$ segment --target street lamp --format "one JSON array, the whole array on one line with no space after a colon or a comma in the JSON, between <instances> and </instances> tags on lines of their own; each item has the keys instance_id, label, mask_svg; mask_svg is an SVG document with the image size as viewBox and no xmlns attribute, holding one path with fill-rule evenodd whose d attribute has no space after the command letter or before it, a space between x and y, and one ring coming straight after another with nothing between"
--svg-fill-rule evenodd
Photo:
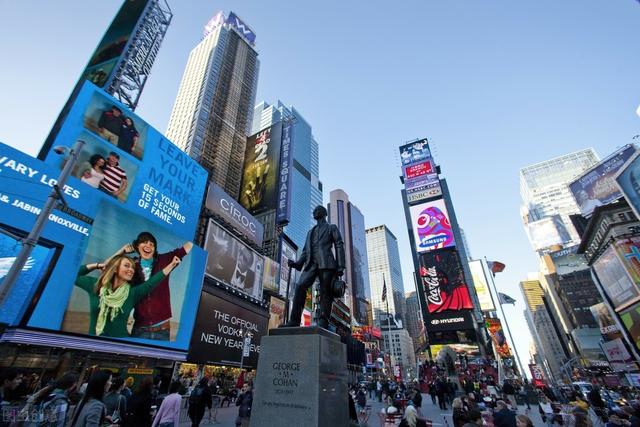
<instances>
[{"instance_id":1,"label":"street lamp","mask_svg":"<svg viewBox=\"0 0 640 427\"><path fill-rule=\"evenodd\" d=\"M4 279L3 284L4 285L0 291L0 307L4 304L17 280L20 273L24 267L39 239L51 213L56 206L58 200L64 201L61 190L64 186L71 172L77 161L80 152L85 142L78 139L72 148L57 146L52 150L57 154L62 155L68 152L68 158L57 180L40 213L37 217L34 225L26 238L22 240L22 247Z\"/></svg>"}]
</instances>

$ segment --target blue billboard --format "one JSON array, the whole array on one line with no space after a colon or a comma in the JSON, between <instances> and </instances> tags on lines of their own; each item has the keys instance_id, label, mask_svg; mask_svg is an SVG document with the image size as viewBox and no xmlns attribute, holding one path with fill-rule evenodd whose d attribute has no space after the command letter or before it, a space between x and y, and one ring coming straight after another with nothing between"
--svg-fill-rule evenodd
<instances>
[{"instance_id":1,"label":"blue billboard","mask_svg":"<svg viewBox=\"0 0 640 427\"><path fill-rule=\"evenodd\" d=\"M122 200L93 187L79 178L71 177L61 190L67 206L64 210L53 210L39 242L2 309L3 320L12 325L109 338L181 350L188 348L204 273L207 252L191 243L191 223L169 225L142 206L130 196L145 186L139 172L139 184L133 183L128 200ZM0 225L18 235L25 235L32 227L59 174L52 152L47 164L4 144L0 144ZM20 243L4 236L0 241L1 271L10 268ZM139 171L155 168L162 170L160 165L139 165ZM146 149L144 159L157 158ZM8 311L12 303L19 305L11 315ZM200 200L203 194L192 194L193 200ZM185 205L186 213L194 207ZM65 145L61 139L57 145ZM70 135L66 129L62 134Z\"/></svg>"},{"instance_id":2,"label":"blue billboard","mask_svg":"<svg viewBox=\"0 0 640 427\"><path fill-rule=\"evenodd\" d=\"M112 97L89 82L85 82L51 146L73 146L78 139L86 142L71 174L81 182L80 186L100 198L108 198L119 203L126 210L171 228L174 234L191 240L195 233L207 180L207 173L201 166L162 135ZM66 160L50 149L43 158L46 163L60 169Z\"/></svg>"}]
</instances>

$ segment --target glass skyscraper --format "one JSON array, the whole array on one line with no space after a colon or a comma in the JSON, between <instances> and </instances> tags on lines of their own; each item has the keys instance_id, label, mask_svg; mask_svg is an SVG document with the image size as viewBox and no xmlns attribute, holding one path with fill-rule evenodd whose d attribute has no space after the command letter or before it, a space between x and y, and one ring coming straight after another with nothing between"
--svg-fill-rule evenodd
<instances>
[{"instance_id":1,"label":"glass skyscraper","mask_svg":"<svg viewBox=\"0 0 640 427\"><path fill-rule=\"evenodd\" d=\"M254 32L232 12L227 16L220 12L206 25L203 40L191 51L171 115L166 136L209 171L209 179L224 189L228 194L237 199L241 181L247 136L250 130L252 113L255 102L259 69L258 54L254 46L255 38Z\"/></svg>"},{"instance_id":2,"label":"glass skyscraper","mask_svg":"<svg viewBox=\"0 0 640 427\"><path fill-rule=\"evenodd\" d=\"M403 316L402 308L404 297L404 290L397 238L385 225L382 225L366 229L366 237L370 288L371 292L370 303L373 308L373 317L375 326L381 326L382 321L386 321L387 301L382 301L383 283L386 283L386 287L388 302L388 311L394 318Z\"/></svg>"},{"instance_id":3,"label":"glass skyscraper","mask_svg":"<svg viewBox=\"0 0 640 427\"><path fill-rule=\"evenodd\" d=\"M285 234L301 249L304 245L307 233L315 223L312 217L312 212L315 207L322 204L323 200L322 184L319 179L319 153L318 144L312 133L312 128L299 111L292 106L287 107L279 100L275 106L262 102L255 106L250 134L254 134L286 118L293 118L294 122L293 129L292 151L293 155L293 169L291 185L291 216L289 224L284 228ZM269 230L269 223L273 222L271 229L275 228L275 220L271 221L264 221L265 227L265 239L275 236L275 230Z\"/></svg>"}]
</instances>

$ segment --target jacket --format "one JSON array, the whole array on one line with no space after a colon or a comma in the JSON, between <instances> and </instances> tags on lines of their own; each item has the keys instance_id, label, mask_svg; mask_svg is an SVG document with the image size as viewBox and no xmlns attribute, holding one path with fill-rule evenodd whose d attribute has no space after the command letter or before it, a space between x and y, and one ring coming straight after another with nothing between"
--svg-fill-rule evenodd
<instances>
[{"instance_id":1,"label":"jacket","mask_svg":"<svg viewBox=\"0 0 640 427\"><path fill-rule=\"evenodd\" d=\"M249 418L251 415L252 403L253 399L253 395L251 391L249 391L240 395L236 400L236 406L239 406L238 416L242 418Z\"/></svg>"},{"instance_id":2,"label":"jacket","mask_svg":"<svg viewBox=\"0 0 640 427\"><path fill-rule=\"evenodd\" d=\"M81 409L78 407L80 412L71 427L100 427L106 416L106 411L104 403L96 399L90 399L85 402Z\"/></svg>"},{"instance_id":3,"label":"jacket","mask_svg":"<svg viewBox=\"0 0 640 427\"><path fill-rule=\"evenodd\" d=\"M318 269L331 269L336 270L345 268L345 256L344 245L341 234L336 225L325 222L320 222L308 232L302 254L294 264L298 268L302 267L305 271L310 270L312 265L317 264ZM312 249L313 245L311 238L315 228L319 249L317 254L312 254ZM335 257L331 249L335 249Z\"/></svg>"},{"instance_id":4,"label":"jacket","mask_svg":"<svg viewBox=\"0 0 640 427\"><path fill-rule=\"evenodd\" d=\"M503 409L493 414L493 418L495 427L516 427L516 414L508 409Z\"/></svg>"}]
</instances>

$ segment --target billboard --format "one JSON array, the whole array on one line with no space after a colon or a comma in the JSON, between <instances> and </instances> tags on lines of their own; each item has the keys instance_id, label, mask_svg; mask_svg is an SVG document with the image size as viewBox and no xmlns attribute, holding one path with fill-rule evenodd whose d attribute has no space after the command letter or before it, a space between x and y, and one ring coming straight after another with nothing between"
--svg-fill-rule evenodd
<instances>
[{"instance_id":1,"label":"billboard","mask_svg":"<svg viewBox=\"0 0 640 427\"><path fill-rule=\"evenodd\" d=\"M480 305L481 311L492 311L496 309L491 296L489 285L487 281L483 266L482 260L475 260L468 263L472 276L474 286Z\"/></svg>"},{"instance_id":2,"label":"billboard","mask_svg":"<svg viewBox=\"0 0 640 427\"><path fill-rule=\"evenodd\" d=\"M602 341L601 346L603 351L606 357L609 362L631 362L632 358L625 346L621 338L617 338L611 341L603 342Z\"/></svg>"},{"instance_id":3,"label":"billboard","mask_svg":"<svg viewBox=\"0 0 640 427\"><path fill-rule=\"evenodd\" d=\"M279 282L280 264L265 256L263 259L264 262L262 280L262 288L270 290L275 292L279 292Z\"/></svg>"},{"instance_id":4,"label":"billboard","mask_svg":"<svg viewBox=\"0 0 640 427\"><path fill-rule=\"evenodd\" d=\"M526 230L530 241L535 251L543 250L556 245L562 245L571 240L571 238L560 216L558 215L553 215L537 221L529 222L526 226Z\"/></svg>"},{"instance_id":5,"label":"billboard","mask_svg":"<svg viewBox=\"0 0 640 427\"><path fill-rule=\"evenodd\" d=\"M443 199L439 199L410 207L411 225L415 242L415 249L419 253L445 248L453 247L456 243L446 207Z\"/></svg>"},{"instance_id":6,"label":"billboard","mask_svg":"<svg viewBox=\"0 0 640 427\"><path fill-rule=\"evenodd\" d=\"M458 252L454 249L433 251L420 255L420 267L419 276L423 289L427 303L428 313L436 313L451 310L473 309L473 305L468 290Z\"/></svg>"},{"instance_id":7,"label":"billboard","mask_svg":"<svg viewBox=\"0 0 640 427\"><path fill-rule=\"evenodd\" d=\"M632 342L635 346L636 350L640 350L640 304L637 304L630 308L620 312L620 317L622 322L630 337Z\"/></svg>"},{"instance_id":8,"label":"billboard","mask_svg":"<svg viewBox=\"0 0 640 427\"><path fill-rule=\"evenodd\" d=\"M431 154L428 143L427 138L414 142L409 143L404 145L399 148L400 152L401 161L403 166L431 159Z\"/></svg>"},{"instance_id":9,"label":"billboard","mask_svg":"<svg viewBox=\"0 0 640 427\"><path fill-rule=\"evenodd\" d=\"M407 144L400 147L400 154L407 200L408 204L413 204L428 199L441 196L442 192L436 168L426 138L419 141Z\"/></svg>"},{"instance_id":10,"label":"billboard","mask_svg":"<svg viewBox=\"0 0 640 427\"><path fill-rule=\"evenodd\" d=\"M205 205L207 209L221 217L238 231L259 246L263 243L264 225L257 220L219 186L210 181L206 198Z\"/></svg>"},{"instance_id":11,"label":"billboard","mask_svg":"<svg viewBox=\"0 0 640 427\"><path fill-rule=\"evenodd\" d=\"M285 301L277 297L271 296L270 299L270 308L269 312L270 314L268 326L269 330L276 328L283 324L285 319Z\"/></svg>"},{"instance_id":12,"label":"billboard","mask_svg":"<svg viewBox=\"0 0 640 427\"><path fill-rule=\"evenodd\" d=\"M276 213L276 222L279 224L288 224L291 214L291 186L292 178L294 127L291 121L286 121L283 125L282 134L282 138L279 169L278 192L278 199Z\"/></svg>"},{"instance_id":13,"label":"billboard","mask_svg":"<svg viewBox=\"0 0 640 427\"><path fill-rule=\"evenodd\" d=\"M458 312L450 312L430 314L427 318L425 325L427 332L435 332L454 331L470 329L474 329L474 323L470 312L466 311L460 311Z\"/></svg>"},{"instance_id":14,"label":"billboard","mask_svg":"<svg viewBox=\"0 0 640 427\"><path fill-rule=\"evenodd\" d=\"M31 313L13 322L29 327L102 337L183 350L187 350L195 316L191 309L196 303L202 281L206 254L202 249L192 245L189 238L179 235L180 228L169 228L161 221L141 214L140 210L130 210L114 198L86 185L77 178L71 177L62 189L68 208L63 211L54 210L42 233L42 247L55 248L57 258L45 274L38 275L46 279L46 285L34 295ZM5 145L0 146L0 210L3 225L24 234L31 229L59 173L57 169ZM166 277L158 273L170 264L175 254L183 261ZM32 268L38 270L38 259L47 264L50 255L40 253L37 247ZM150 321L163 327L156 333L145 333ZM10 302L15 292L31 292L16 286L9 296ZM102 270L94 268L96 263L108 265ZM18 283L24 280L22 275L31 273L23 270ZM108 259L117 256L110 265Z\"/></svg>"},{"instance_id":15,"label":"billboard","mask_svg":"<svg viewBox=\"0 0 640 427\"><path fill-rule=\"evenodd\" d=\"M262 298L262 276L265 258L230 233L214 221L210 220L207 229L205 241L205 248L209 254L205 272L206 275L218 281L235 288L246 294L258 299Z\"/></svg>"},{"instance_id":16,"label":"billboard","mask_svg":"<svg viewBox=\"0 0 640 427\"><path fill-rule=\"evenodd\" d=\"M577 253L578 245L570 247L561 250L549 253L549 255L555 267L556 274L561 275L569 274L580 270L589 269L585 256Z\"/></svg>"},{"instance_id":17,"label":"billboard","mask_svg":"<svg viewBox=\"0 0 640 427\"><path fill-rule=\"evenodd\" d=\"M569 188L574 197L582 215L586 217L590 216L596 207L608 204L613 202L623 196L616 183L615 176L622 167L636 151L633 145L626 145L588 171L577 178L569 184Z\"/></svg>"},{"instance_id":18,"label":"billboard","mask_svg":"<svg viewBox=\"0 0 640 427\"><path fill-rule=\"evenodd\" d=\"M223 298L205 291L201 294L196 321L187 360L194 363L211 364L222 364L256 369L260 350L260 339L266 334L269 319L267 313L251 310L240 303L242 301L227 294ZM248 351L248 355L243 357L243 348Z\"/></svg>"},{"instance_id":19,"label":"billboard","mask_svg":"<svg viewBox=\"0 0 640 427\"><path fill-rule=\"evenodd\" d=\"M239 200L242 205L254 216L276 208L278 197L279 161L281 152L282 122L279 122L251 136L247 140Z\"/></svg>"},{"instance_id":20,"label":"billboard","mask_svg":"<svg viewBox=\"0 0 640 427\"><path fill-rule=\"evenodd\" d=\"M491 337L497 352L502 358L506 358L511 357L511 353L506 337L502 328L500 319L490 318L486 318L485 322L488 332Z\"/></svg>"},{"instance_id":21,"label":"billboard","mask_svg":"<svg viewBox=\"0 0 640 427\"><path fill-rule=\"evenodd\" d=\"M82 182L81 186L92 192L119 202L127 210L170 227L175 234L192 239L199 219L200 208L207 181L207 172L185 153L119 102L89 82L85 81L56 137L52 146L73 146L77 140L86 141L71 175ZM44 161L57 168L63 168L65 158L50 150L45 154Z\"/></svg>"},{"instance_id":22,"label":"billboard","mask_svg":"<svg viewBox=\"0 0 640 427\"><path fill-rule=\"evenodd\" d=\"M606 340L607 341L613 340L622 337L622 336L612 314L605 303L601 302L590 307L590 310L597 323L601 333Z\"/></svg>"},{"instance_id":23,"label":"billboard","mask_svg":"<svg viewBox=\"0 0 640 427\"><path fill-rule=\"evenodd\" d=\"M149 2L148 0L127 0L122 6L104 35L93 54L83 73L82 78L88 80L102 89L110 79L116 66L125 50L137 25L140 18Z\"/></svg>"},{"instance_id":24,"label":"billboard","mask_svg":"<svg viewBox=\"0 0 640 427\"><path fill-rule=\"evenodd\" d=\"M288 260L297 260L297 247L292 241L283 234L280 237L279 251L280 257L279 290L279 294L285 298L287 295L287 285L289 282L289 298L292 302L295 291L295 285L297 282L298 271L292 268L288 267Z\"/></svg>"},{"instance_id":25,"label":"billboard","mask_svg":"<svg viewBox=\"0 0 640 427\"><path fill-rule=\"evenodd\" d=\"M635 212L636 216L640 217L640 152L633 155L630 159L618 172L615 177L616 184L624 196Z\"/></svg>"},{"instance_id":26,"label":"billboard","mask_svg":"<svg viewBox=\"0 0 640 427\"><path fill-rule=\"evenodd\" d=\"M420 162L411 164L403 167L403 172L405 180L413 180L427 175L431 175L435 173L435 168L431 160L427 160Z\"/></svg>"},{"instance_id":27,"label":"billboard","mask_svg":"<svg viewBox=\"0 0 640 427\"><path fill-rule=\"evenodd\" d=\"M535 364L529 364L529 368L532 376L532 382L535 388L536 387L544 387L545 385L545 381L543 371L541 367Z\"/></svg>"},{"instance_id":28,"label":"billboard","mask_svg":"<svg viewBox=\"0 0 640 427\"><path fill-rule=\"evenodd\" d=\"M638 273L634 270L638 261L636 255L632 252L632 248L636 248L635 243L636 238L620 241L616 241L611 244L593 264L593 268L601 284L604 291L611 300L613 308L617 311L639 300L640 300L640 290L638 287Z\"/></svg>"}]
</instances>

